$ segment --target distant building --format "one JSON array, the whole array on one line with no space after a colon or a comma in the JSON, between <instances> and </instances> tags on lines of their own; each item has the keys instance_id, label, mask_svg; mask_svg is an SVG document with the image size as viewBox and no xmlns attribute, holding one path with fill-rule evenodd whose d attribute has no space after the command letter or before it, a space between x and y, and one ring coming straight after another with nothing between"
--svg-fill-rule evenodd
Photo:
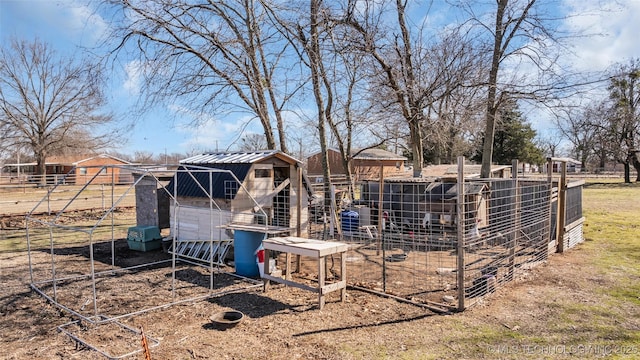
<instances>
[{"instance_id":1,"label":"distant building","mask_svg":"<svg viewBox=\"0 0 640 360\"><path fill-rule=\"evenodd\" d=\"M95 177L92 184L130 183L132 180L131 172L127 169L123 169L113 166L122 165L132 165L129 162L107 154L101 154L99 155L86 155L52 156L47 158L45 163L46 183L51 184L85 184L91 181ZM24 181L39 182L40 178L35 175L36 163L31 161L30 163L10 164L6 164L3 166L12 176L20 173L20 177L16 182Z\"/></svg>"},{"instance_id":2,"label":"distant building","mask_svg":"<svg viewBox=\"0 0 640 360\"><path fill-rule=\"evenodd\" d=\"M383 177L396 177L407 176L407 172L404 164L407 158L382 149L366 149L361 151L357 150L351 151L354 155L352 162L352 174L356 180L368 180L380 178L380 168L383 167ZM329 166L331 175L345 175L344 169L339 151L334 149L328 149ZM317 153L307 158L307 172L310 177L323 176L322 159L322 153Z\"/></svg>"},{"instance_id":3,"label":"distant building","mask_svg":"<svg viewBox=\"0 0 640 360\"><path fill-rule=\"evenodd\" d=\"M434 179L456 179L458 172L458 165L454 164L447 164L443 165L429 165L424 167L422 173L422 177ZM512 169L511 165L491 165L491 178L510 178L512 175ZM468 179L476 178L480 178L481 165L469 165L464 165L464 177Z\"/></svg>"}]
</instances>

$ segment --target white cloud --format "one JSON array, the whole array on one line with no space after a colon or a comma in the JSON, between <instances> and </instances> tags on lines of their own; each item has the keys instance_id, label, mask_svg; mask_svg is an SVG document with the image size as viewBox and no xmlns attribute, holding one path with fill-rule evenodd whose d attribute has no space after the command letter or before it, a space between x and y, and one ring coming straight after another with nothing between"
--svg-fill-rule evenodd
<instances>
[{"instance_id":1,"label":"white cloud","mask_svg":"<svg viewBox=\"0 0 640 360\"><path fill-rule=\"evenodd\" d=\"M107 34L109 27L102 17L93 9L85 5L78 3L73 3L69 7L64 15L67 21L65 23L69 31L78 34L85 34L89 35L89 40L93 41L100 40Z\"/></svg>"},{"instance_id":2,"label":"white cloud","mask_svg":"<svg viewBox=\"0 0 640 360\"><path fill-rule=\"evenodd\" d=\"M106 33L109 26L93 7L98 2L85 2L74 0L60 2L44 0L26 0L22 1L15 1L3 2L2 6L4 14L3 19L2 33L12 27L16 36L27 37L36 36L54 44L58 47L71 45L93 47ZM8 36L10 31L6 31Z\"/></svg>"},{"instance_id":3,"label":"white cloud","mask_svg":"<svg viewBox=\"0 0 640 360\"><path fill-rule=\"evenodd\" d=\"M122 86L130 95L139 95L143 69L143 67L140 61L135 60L127 63L124 68L126 76Z\"/></svg>"},{"instance_id":4,"label":"white cloud","mask_svg":"<svg viewBox=\"0 0 640 360\"><path fill-rule=\"evenodd\" d=\"M251 120L253 117L247 116L232 118L221 120L205 113L199 113L177 105L172 105L168 108L175 113L177 121L174 127L177 132L187 139L178 145L186 152L197 151L211 151L217 149L223 151L229 148L233 148L243 134L258 132Z\"/></svg>"},{"instance_id":5,"label":"white cloud","mask_svg":"<svg viewBox=\"0 0 640 360\"><path fill-rule=\"evenodd\" d=\"M571 41L577 56L574 66L579 70L590 71L604 70L614 63L625 62L631 58L640 56L640 49L637 38L640 33L640 1L613 2L606 4L597 0L566 0L565 4L568 9L570 18L566 24L568 30L593 35L574 39Z\"/></svg>"}]
</instances>

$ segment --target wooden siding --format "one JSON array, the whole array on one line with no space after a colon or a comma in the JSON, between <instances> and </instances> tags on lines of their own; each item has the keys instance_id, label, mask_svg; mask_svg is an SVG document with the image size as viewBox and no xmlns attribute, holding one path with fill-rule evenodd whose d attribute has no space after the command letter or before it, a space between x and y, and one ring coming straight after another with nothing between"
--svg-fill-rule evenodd
<instances>
[{"instance_id":1,"label":"wooden siding","mask_svg":"<svg viewBox=\"0 0 640 360\"><path fill-rule=\"evenodd\" d=\"M100 173L92 183L95 184L108 184L112 183L112 178L115 183L121 183L121 176L131 174L123 174L122 169L117 167L106 167L103 172L102 166L117 165L125 165L126 163L117 160L109 157L99 157L99 156L78 163L74 173L75 177L75 184L85 184L90 181L96 174Z\"/></svg>"},{"instance_id":2,"label":"wooden siding","mask_svg":"<svg viewBox=\"0 0 640 360\"><path fill-rule=\"evenodd\" d=\"M352 172L356 181L361 180L379 179L380 175L380 165L384 166L384 177L396 177L406 175L404 161L400 160L374 160L354 159L352 162ZM339 152L332 150L328 151L330 175L345 175L344 169ZM307 173L310 175L323 175L322 162L322 154L311 155L307 160Z\"/></svg>"}]
</instances>

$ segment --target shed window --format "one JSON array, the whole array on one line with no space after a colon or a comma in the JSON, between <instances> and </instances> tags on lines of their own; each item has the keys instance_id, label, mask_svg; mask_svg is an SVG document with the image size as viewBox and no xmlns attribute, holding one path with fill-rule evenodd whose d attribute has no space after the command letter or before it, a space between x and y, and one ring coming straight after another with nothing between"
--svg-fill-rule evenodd
<instances>
[{"instance_id":1,"label":"shed window","mask_svg":"<svg viewBox=\"0 0 640 360\"><path fill-rule=\"evenodd\" d=\"M271 170L269 169L261 169L257 168L259 169L255 169L255 178L271 178Z\"/></svg>"},{"instance_id":2,"label":"shed window","mask_svg":"<svg viewBox=\"0 0 640 360\"><path fill-rule=\"evenodd\" d=\"M224 182L225 195L225 199L228 200L233 200L237 192L239 187L238 182L229 180L228 180Z\"/></svg>"}]
</instances>

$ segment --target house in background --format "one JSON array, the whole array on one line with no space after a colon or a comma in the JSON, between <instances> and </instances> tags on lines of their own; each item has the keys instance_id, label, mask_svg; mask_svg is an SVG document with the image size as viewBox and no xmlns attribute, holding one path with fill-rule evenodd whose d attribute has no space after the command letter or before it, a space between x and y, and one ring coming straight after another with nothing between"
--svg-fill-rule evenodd
<instances>
[{"instance_id":1,"label":"house in background","mask_svg":"<svg viewBox=\"0 0 640 360\"><path fill-rule=\"evenodd\" d=\"M46 159L45 167L46 171L46 184L77 184L82 185L88 183L97 173L98 175L92 184L130 183L134 180L129 169L113 167L119 165L132 165L129 162L107 154L101 154L99 155L83 155L51 156ZM39 182L41 177L35 175L35 171L37 164L34 162L25 163L7 164L3 165L2 171L8 173L10 177L10 182L34 182ZM101 168L104 166L112 166L109 168Z\"/></svg>"},{"instance_id":2,"label":"house in background","mask_svg":"<svg viewBox=\"0 0 640 360\"><path fill-rule=\"evenodd\" d=\"M375 149L355 150L351 152L355 155L352 161L352 173L356 181L378 179L380 178L380 168L383 167L383 177L400 177L409 176L405 168L404 164L407 158L385 150ZM307 172L310 177L323 176L322 161L322 153L317 153L307 158ZM334 149L328 149L329 166L331 175L345 175L339 151Z\"/></svg>"},{"instance_id":3,"label":"house in background","mask_svg":"<svg viewBox=\"0 0 640 360\"><path fill-rule=\"evenodd\" d=\"M108 154L101 154L92 156L83 155L61 156L52 156L47 159L46 166L47 180L54 178L54 183L58 183L55 178L62 179L64 175L69 174L63 181L66 183L81 185L89 182L94 176L96 177L91 183L96 184L129 183L133 180L131 173L128 169L119 168L117 165L131 165L131 163Z\"/></svg>"}]
</instances>

